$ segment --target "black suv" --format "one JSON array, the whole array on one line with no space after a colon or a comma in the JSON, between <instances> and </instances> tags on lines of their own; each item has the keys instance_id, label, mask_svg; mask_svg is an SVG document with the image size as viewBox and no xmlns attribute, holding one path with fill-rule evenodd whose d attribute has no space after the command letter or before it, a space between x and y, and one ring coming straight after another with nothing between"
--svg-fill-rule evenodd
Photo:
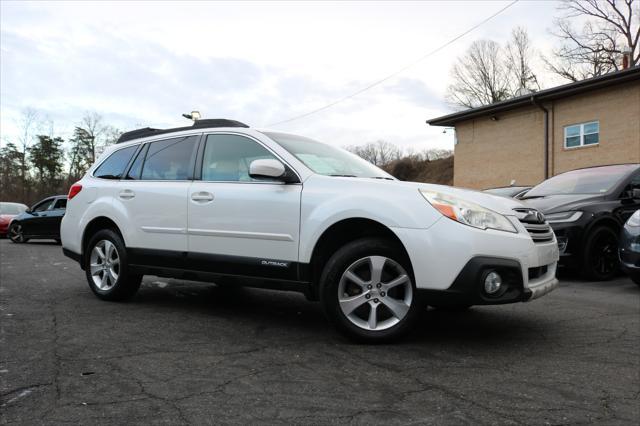
<instances>
[{"instance_id":1,"label":"black suv","mask_svg":"<svg viewBox=\"0 0 640 426\"><path fill-rule=\"evenodd\" d=\"M522 198L523 202L544 213L556 235L560 251L560 264L579 269L586 279L597 281L609 280L615 276L619 268L617 250L620 231L625 222L636 210L640 209L640 164L623 164L580 169L560 174L549 179L534 187Z\"/></svg>"}]
</instances>

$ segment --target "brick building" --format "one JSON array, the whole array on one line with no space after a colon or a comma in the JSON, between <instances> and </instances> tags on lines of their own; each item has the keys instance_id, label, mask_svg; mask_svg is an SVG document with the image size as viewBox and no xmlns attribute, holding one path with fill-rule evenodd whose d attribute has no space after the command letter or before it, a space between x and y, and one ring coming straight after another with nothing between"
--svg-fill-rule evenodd
<instances>
[{"instance_id":1,"label":"brick building","mask_svg":"<svg viewBox=\"0 0 640 426\"><path fill-rule=\"evenodd\" d=\"M640 66L544 90L490 105L475 108L428 120L429 125L455 127L456 137L454 164L454 186L479 189L509 185L513 180L518 185L534 185L551 176L573 169L599 165L622 163L640 163Z\"/></svg>"}]
</instances>

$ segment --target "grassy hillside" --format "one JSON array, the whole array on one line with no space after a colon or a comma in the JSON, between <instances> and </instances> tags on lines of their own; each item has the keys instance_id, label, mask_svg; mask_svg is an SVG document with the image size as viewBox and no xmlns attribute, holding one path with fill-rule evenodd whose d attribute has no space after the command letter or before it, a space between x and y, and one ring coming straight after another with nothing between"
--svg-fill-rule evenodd
<instances>
[{"instance_id":1,"label":"grassy hillside","mask_svg":"<svg viewBox=\"0 0 640 426\"><path fill-rule=\"evenodd\" d=\"M418 159L414 157L405 157L394 161L382 167L386 171L400 180L452 185L453 183L453 166L454 156L432 160Z\"/></svg>"}]
</instances>

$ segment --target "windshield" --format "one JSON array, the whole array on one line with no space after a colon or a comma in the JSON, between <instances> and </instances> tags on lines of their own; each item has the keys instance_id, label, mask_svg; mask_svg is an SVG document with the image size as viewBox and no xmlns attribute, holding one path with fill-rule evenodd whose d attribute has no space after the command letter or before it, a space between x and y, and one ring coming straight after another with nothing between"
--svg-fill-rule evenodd
<instances>
[{"instance_id":1,"label":"windshield","mask_svg":"<svg viewBox=\"0 0 640 426\"><path fill-rule=\"evenodd\" d=\"M318 174L330 176L341 176L371 178L379 178L392 179L389 175L374 165L351 153L342 149L312 140L304 137L281 133L271 132L265 132L263 133L275 141L314 172Z\"/></svg>"},{"instance_id":2,"label":"windshield","mask_svg":"<svg viewBox=\"0 0 640 426\"><path fill-rule=\"evenodd\" d=\"M20 204L4 203L0 203L0 214L5 215L17 215L25 211L26 210L26 206Z\"/></svg>"},{"instance_id":3,"label":"windshield","mask_svg":"<svg viewBox=\"0 0 640 426\"><path fill-rule=\"evenodd\" d=\"M539 184L529 191L523 199L553 195L574 194L602 194L606 193L610 190L625 176L631 171L638 167L635 165L619 165L617 166L611 166L582 169L564 173L551 178Z\"/></svg>"}]
</instances>

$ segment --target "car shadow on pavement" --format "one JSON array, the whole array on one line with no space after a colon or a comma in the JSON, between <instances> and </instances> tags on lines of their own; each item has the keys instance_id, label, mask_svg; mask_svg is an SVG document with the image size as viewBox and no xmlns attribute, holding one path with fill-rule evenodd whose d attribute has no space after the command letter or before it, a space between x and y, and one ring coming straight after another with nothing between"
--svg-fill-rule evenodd
<instances>
[{"instance_id":1,"label":"car shadow on pavement","mask_svg":"<svg viewBox=\"0 0 640 426\"><path fill-rule=\"evenodd\" d=\"M31 240L31 239L26 243L23 244L33 245L37 245L50 246L61 245L55 241L51 240Z\"/></svg>"},{"instance_id":2,"label":"car shadow on pavement","mask_svg":"<svg viewBox=\"0 0 640 426\"><path fill-rule=\"evenodd\" d=\"M308 338L315 341L336 341L348 344L352 343L338 335L324 315L321 304L307 301L302 294L240 287L228 288L214 285L162 279L154 282L146 280L140 291L130 303L151 309L168 309L167 316L179 311L206 327L207 321L223 320L234 325L233 333L250 333L261 329L275 331L279 336L289 335L295 338ZM465 312L444 311L427 308L421 312L411 332L398 343L424 344L462 342L466 345L515 345L552 326L543 314L537 315L529 310L523 312L508 306L492 307L474 307Z\"/></svg>"}]
</instances>

